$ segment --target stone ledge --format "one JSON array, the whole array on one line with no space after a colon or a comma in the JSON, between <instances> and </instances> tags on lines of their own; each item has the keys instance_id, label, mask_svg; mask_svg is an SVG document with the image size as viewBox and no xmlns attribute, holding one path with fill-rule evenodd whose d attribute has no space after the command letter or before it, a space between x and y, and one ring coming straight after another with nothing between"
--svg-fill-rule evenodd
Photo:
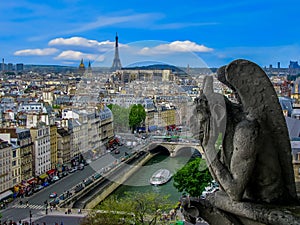
<instances>
[{"instance_id":1,"label":"stone ledge","mask_svg":"<svg viewBox=\"0 0 300 225\"><path fill-rule=\"evenodd\" d=\"M207 197L209 198L206 200L214 207L218 209L229 213L239 218L239 220L244 221L243 224L247 224L246 220L253 224L268 224L281 225L294 224L292 225L300 224L300 206L285 206L275 205L261 204L246 202L236 202L231 200L224 192L219 191Z\"/></svg>"}]
</instances>

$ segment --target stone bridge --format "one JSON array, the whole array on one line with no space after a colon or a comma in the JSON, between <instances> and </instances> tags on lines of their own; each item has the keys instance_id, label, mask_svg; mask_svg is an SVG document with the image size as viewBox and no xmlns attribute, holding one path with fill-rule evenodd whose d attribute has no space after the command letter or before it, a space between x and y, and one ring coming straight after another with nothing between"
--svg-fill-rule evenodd
<instances>
[{"instance_id":1,"label":"stone bridge","mask_svg":"<svg viewBox=\"0 0 300 225\"><path fill-rule=\"evenodd\" d=\"M148 149L150 151L160 146L163 147L169 151L170 155L170 157L174 157L177 156L180 151L183 151L187 149L188 148L193 148L197 150L201 153L202 156L204 156L204 153L202 148L200 144L199 143L187 142L167 142L153 141L149 144Z\"/></svg>"}]
</instances>

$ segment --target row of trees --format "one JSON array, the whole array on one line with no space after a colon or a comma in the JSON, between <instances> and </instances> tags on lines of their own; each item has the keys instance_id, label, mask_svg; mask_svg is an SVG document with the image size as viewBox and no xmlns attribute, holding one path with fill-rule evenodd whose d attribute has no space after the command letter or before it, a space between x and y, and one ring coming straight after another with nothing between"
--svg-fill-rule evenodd
<instances>
[{"instance_id":1,"label":"row of trees","mask_svg":"<svg viewBox=\"0 0 300 225\"><path fill-rule=\"evenodd\" d=\"M146 113L144 107L140 104L136 105L136 104L128 108L122 107L118 105L112 104L108 105L113 114L114 120L114 125L118 133L119 132L125 132L130 128L133 134L137 127L142 126L144 122L146 117Z\"/></svg>"},{"instance_id":2,"label":"row of trees","mask_svg":"<svg viewBox=\"0 0 300 225\"><path fill-rule=\"evenodd\" d=\"M161 220L163 213L168 211L172 206L170 201L167 196L162 196L157 193L140 193L128 192L130 193L125 193L125 197L119 198L116 196L112 196L99 205L95 210L91 211L81 224L82 225L97 225L101 224L110 225L124 224L127 225L131 224L142 225L146 224L150 225L161 224L167 224L167 221Z\"/></svg>"}]
</instances>

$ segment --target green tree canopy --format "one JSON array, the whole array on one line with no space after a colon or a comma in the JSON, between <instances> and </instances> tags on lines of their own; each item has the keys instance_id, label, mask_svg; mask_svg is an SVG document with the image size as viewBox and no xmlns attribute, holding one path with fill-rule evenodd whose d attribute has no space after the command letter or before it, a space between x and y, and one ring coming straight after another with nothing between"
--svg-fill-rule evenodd
<instances>
[{"instance_id":1,"label":"green tree canopy","mask_svg":"<svg viewBox=\"0 0 300 225\"><path fill-rule=\"evenodd\" d=\"M125 197L119 198L112 196L107 199L100 204L96 209L91 211L89 214L81 224L82 225L95 225L104 224L108 225L125 224L135 224L140 225L149 224L147 225L165 224L159 220L165 210L167 212L173 207L168 199L168 196L162 196L157 193L139 193L129 192L131 193L126 193Z\"/></svg>"},{"instance_id":2,"label":"green tree canopy","mask_svg":"<svg viewBox=\"0 0 300 225\"><path fill-rule=\"evenodd\" d=\"M129 116L130 108L121 107L121 106L114 104L110 104L106 106L112 111L112 112L114 120L114 126L117 132L126 132L128 129L129 120Z\"/></svg>"},{"instance_id":3,"label":"green tree canopy","mask_svg":"<svg viewBox=\"0 0 300 225\"><path fill-rule=\"evenodd\" d=\"M176 189L180 192L184 192L187 193L192 196L196 197L201 195L205 188L212 180L211 174L210 173L207 167L205 160L204 160L200 158L195 158L187 163L184 167L177 171L173 178L174 178L174 182L173 184Z\"/></svg>"},{"instance_id":4,"label":"green tree canopy","mask_svg":"<svg viewBox=\"0 0 300 225\"><path fill-rule=\"evenodd\" d=\"M129 125L132 130L132 134L136 128L141 125L143 121L144 121L146 117L146 113L144 107L140 104L136 105L136 104L131 107L129 115Z\"/></svg>"}]
</instances>

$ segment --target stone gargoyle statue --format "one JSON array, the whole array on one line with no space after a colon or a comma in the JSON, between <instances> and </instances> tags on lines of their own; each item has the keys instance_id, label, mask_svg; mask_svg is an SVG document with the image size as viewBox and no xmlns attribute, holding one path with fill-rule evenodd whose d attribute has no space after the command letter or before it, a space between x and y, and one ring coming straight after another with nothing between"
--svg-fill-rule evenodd
<instances>
[{"instance_id":1,"label":"stone gargoyle statue","mask_svg":"<svg viewBox=\"0 0 300 225\"><path fill-rule=\"evenodd\" d=\"M258 204L259 208L266 204L283 205L298 204L295 185L290 143L285 120L275 91L271 82L263 70L256 63L240 59L232 62L226 66L219 68L217 72L217 79L233 91L236 101L231 101L222 94L214 92L213 85L213 77L209 76L205 77L203 87L203 93L195 99L192 120L192 129L199 139L205 154L206 161L211 174L219 184L224 197L223 202L218 203L221 209L229 202L242 202L248 204L240 207L252 207L252 204ZM187 213L191 208L190 200L184 206ZM239 214L240 208L229 213ZM197 217L195 207L191 216ZM214 203L209 207L214 207L216 196L214 196ZM237 224L234 219L231 223Z\"/></svg>"}]
</instances>

